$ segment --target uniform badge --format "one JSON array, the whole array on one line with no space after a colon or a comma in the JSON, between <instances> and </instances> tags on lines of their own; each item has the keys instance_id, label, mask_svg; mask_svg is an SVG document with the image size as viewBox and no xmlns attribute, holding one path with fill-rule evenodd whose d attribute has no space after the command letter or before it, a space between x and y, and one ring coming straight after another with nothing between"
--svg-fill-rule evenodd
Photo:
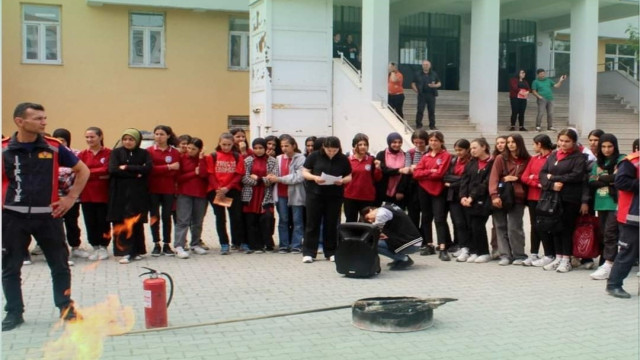
<instances>
[{"instance_id":1,"label":"uniform badge","mask_svg":"<svg viewBox=\"0 0 640 360\"><path fill-rule=\"evenodd\" d=\"M165 158L165 162L167 163L171 163L172 161L172 156L166 156Z\"/></svg>"},{"instance_id":2,"label":"uniform badge","mask_svg":"<svg viewBox=\"0 0 640 360\"><path fill-rule=\"evenodd\" d=\"M38 158L41 159L52 159L53 157L53 155L49 152L42 152L38 153Z\"/></svg>"},{"instance_id":3,"label":"uniform badge","mask_svg":"<svg viewBox=\"0 0 640 360\"><path fill-rule=\"evenodd\" d=\"M371 169L371 164L367 164L366 166L365 164L365 169L366 171L370 171Z\"/></svg>"}]
</instances>

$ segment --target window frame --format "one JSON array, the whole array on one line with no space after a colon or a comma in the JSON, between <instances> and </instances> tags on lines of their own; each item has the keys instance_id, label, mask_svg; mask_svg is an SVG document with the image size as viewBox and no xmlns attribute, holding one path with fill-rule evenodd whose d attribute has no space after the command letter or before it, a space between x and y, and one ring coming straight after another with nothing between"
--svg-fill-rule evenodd
<instances>
[{"instance_id":1,"label":"window frame","mask_svg":"<svg viewBox=\"0 0 640 360\"><path fill-rule=\"evenodd\" d=\"M166 28L166 14L159 12L142 12L137 11L133 12L129 12L129 48L128 65L132 68L166 68L165 56L166 54L166 36L165 32ZM135 15L158 15L162 16L163 24L161 27L153 26L145 26L133 25L132 16ZM152 32L156 32L160 31L160 64L151 64L151 52L150 45ZM142 31L143 37L142 63L134 63L133 60L134 54L133 37L135 31Z\"/></svg>"},{"instance_id":2,"label":"window frame","mask_svg":"<svg viewBox=\"0 0 640 360\"><path fill-rule=\"evenodd\" d=\"M61 28L62 18L61 6L56 5L22 4L21 11L21 26L22 32L21 41L22 47L21 56L22 63L27 64L61 65L62 63ZM58 20L50 22L27 20L25 18L25 10L26 6L33 7L55 9L58 14ZM37 48L37 59L27 59L27 30L28 26L37 26L38 32L37 37L38 41ZM53 25L56 29L56 48L57 60L47 60L47 27L52 27Z\"/></svg>"},{"instance_id":3,"label":"window frame","mask_svg":"<svg viewBox=\"0 0 640 360\"><path fill-rule=\"evenodd\" d=\"M228 129L239 128L243 129L246 133L248 133L250 129L250 116L246 115L228 115L227 120L227 125ZM242 122L242 124L240 123L235 123L238 122ZM246 124L243 123L246 122Z\"/></svg>"},{"instance_id":4,"label":"window frame","mask_svg":"<svg viewBox=\"0 0 640 360\"><path fill-rule=\"evenodd\" d=\"M249 20L244 18L230 18L229 24L228 47L227 66L228 70L235 71L249 71L250 65L250 31L236 30L231 30L234 20ZM232 65L232 38L235 36L240 36L240 66Z\"/></svg>"}]
</instances>

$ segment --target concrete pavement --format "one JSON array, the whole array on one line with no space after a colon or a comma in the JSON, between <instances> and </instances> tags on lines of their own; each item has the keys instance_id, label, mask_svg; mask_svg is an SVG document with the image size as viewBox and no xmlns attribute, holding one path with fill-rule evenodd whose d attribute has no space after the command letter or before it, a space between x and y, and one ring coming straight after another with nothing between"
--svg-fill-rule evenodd
<instances>
[{"instance_id":1,"label":"concrete pavement","mask_svg":"<svg viewBox=\"0 0 640 360\"><path fill-rule=\"evenodd\" d=\"M117 294L124 305L133 307L136 318L134 330L144 329L144 316L141 266L147 266L172 274L176 285L174 298L169 310L170 327L349 304L361 298L380 296L452 297L460 300L434 310L435 326L422 331L401 334L367 332L351 326L351 309L159 332L106 338L102 359L334 359L499 359L511 357L522 359L637 359L639 355L639 312L637 267L625 281L625 289L634 296L628 300L615 299L605 294L605 282L590 280L588 270L576 270L563 274L518 266L498 267L497 262L473 264L440 261L436 256L412 256L416 263L412 269L398 272L385 271L372 279L348 279L337 274L333 263L323 260L308 264L301 263L301 255L271 253L250 255L234 252L227 257L219 254L213 216L209 209L203 239L216 248L210 254L183 260L172 257L147 258L122 266L113 258L89 268L90 261L77 259L72 271L73 297L80 308L104 301L111 294ZM23 290L26 304L25 323L15 330L2 333L2 359L41 359L43 344L60 337L61 330L52 330L58 314L53 305L49 271L42 256L35 256L33 265L23 267Z\"/></svg>"}]
</instances>

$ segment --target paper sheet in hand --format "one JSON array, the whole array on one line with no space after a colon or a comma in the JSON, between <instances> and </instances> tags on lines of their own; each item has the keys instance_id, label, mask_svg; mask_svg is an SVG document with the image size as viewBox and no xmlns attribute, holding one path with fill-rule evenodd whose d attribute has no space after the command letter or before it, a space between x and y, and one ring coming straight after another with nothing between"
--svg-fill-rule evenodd
<instances>
[{"instance_id":1,"label":"paper sheet in hand","mask_svg":"<svg viewBox=\"0 0 640 360\"><path fill-rule=\"evenodd\" d=\"M326 174L323 172L321 175L321 179L325 180L325 182L318 185L325 185L323 186L330 185L335 185L333 184L337 181L343 180L341 176L334 176Z\"/></svg>"},{"instance_id":2,"label":"paper sheet in hand","mask_svg":"<svg viewBox=\"0 0 640 360\"><path fill-rule=\"evenodd\" d=\"M214 205L222 206L225 207L229 207L232 205L233 199L225 196L221 197L218 197L216 196L213 201Z\"/></svg>"}]
</instances>

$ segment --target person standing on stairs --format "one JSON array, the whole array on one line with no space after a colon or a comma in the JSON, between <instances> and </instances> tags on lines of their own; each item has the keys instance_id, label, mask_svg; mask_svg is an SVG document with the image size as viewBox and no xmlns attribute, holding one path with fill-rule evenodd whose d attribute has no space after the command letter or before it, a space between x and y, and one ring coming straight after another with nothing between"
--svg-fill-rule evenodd
<instances>
[{"instance_id":1,"label":"person standing on stairs","mask_svg":"<svg viewBox=\"0 0 640 360\"><path fill-rule=\"evenodd\" d=\"M538 111L536 119L536 131L541 131L541 123L544 111L546 111L547 117L547 130L552 131L557 131L553 126L553 88L559 88L567 77L566 75L562 75L557 83L546 77L546 73L544 69L536 69L537 79L532 82L532 92L537 99Z\"/></svg>"},{"instance_id":2,"label":"person standing on stairs","mask_svg":"<svg viewBox=\"0 0 640 360\"><path fill-rule=\"evenodd\" d=\"M437 130L435 123L435 114L436 98L439 94L437 89L441 87L441 82L436 72L431 69L431 63L427 60L422 60L422 70L416 73L411 84L412 89L418 94L418 99L416 119L416 129L422 128L423 124L422 122L425 105L427 106L429 121L429 130Z\"/></svg>"}]
</instances>

